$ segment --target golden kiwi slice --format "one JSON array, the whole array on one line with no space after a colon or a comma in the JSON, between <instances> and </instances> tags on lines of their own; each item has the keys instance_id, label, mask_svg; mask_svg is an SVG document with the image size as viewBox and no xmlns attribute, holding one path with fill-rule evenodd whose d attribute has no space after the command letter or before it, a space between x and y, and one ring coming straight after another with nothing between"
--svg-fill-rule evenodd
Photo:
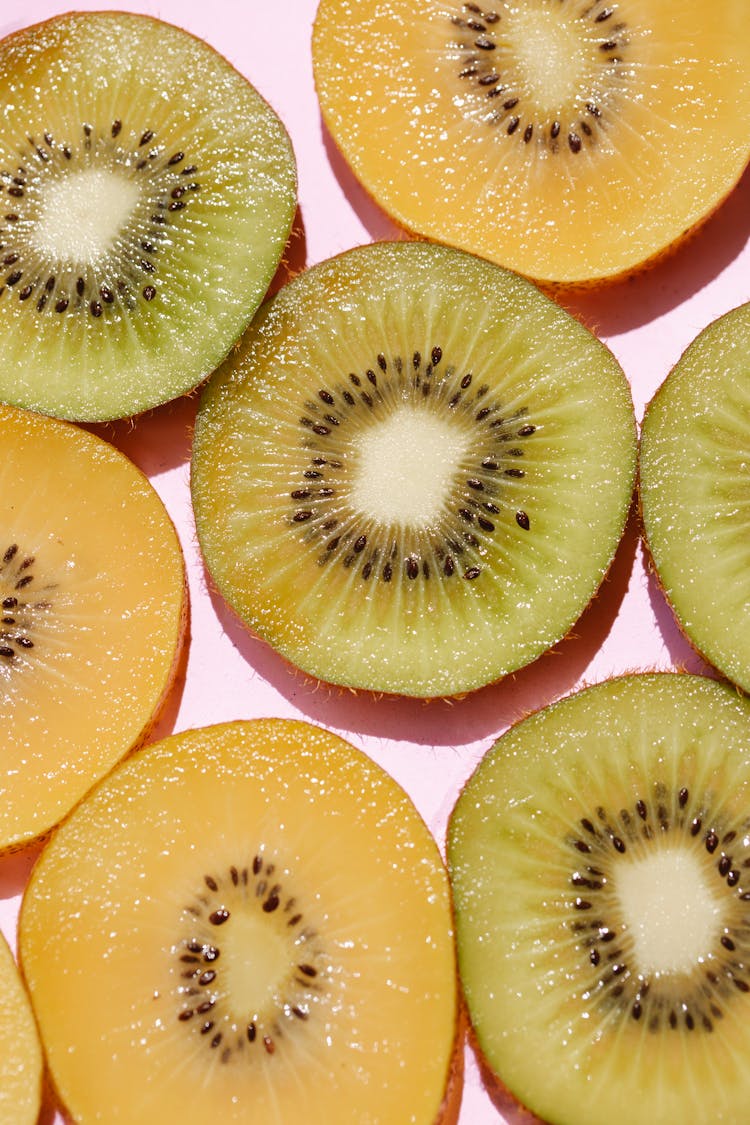
<instances>
[{"instance_id":1,"label":"golden kiwi slice","mask_svg":"<svg viewBox=\"0 0 750 1125\"><path fill-rule=\"evenodd\" d=\"M702 0L555 0L426 0L417 6L409 0L321 0L315 24L313 46L316 81L324 120L358 178L387 212L410 230L484 255L541 281L567 283L599 282L632 271L661 254L709 215L736 184L750 156L750 52L746 0L709 4Z\"/></svg>"},{"instance_id":2,"label":"golden kiwi slice","mask_svg":"<svg viewBox=\"0 0 750 1125\"><path fill-rule=\"evenodd\" d=\"M197 1125L208 1121L322 1125L360 1123L434 1125L442 1113L451 1076L457 1021L457 989L447 875L435 842L404 791L377 765L339 737L305 723L271 719L229 723L174 735L133 755L94 789L51 838L33 872L20 912L20 952L54 1083L65 1106L78 1125L99 1121L136 1125L148 1120Z\"/></svg>"},{"instance_id":3,"label":"golden kiwi slice","mask_svg":"<svg viewBox=\"0 0 750 1125\"><path fill-rule=\"evenodd\" d=\"M4 937L0 932L0 1122L4 1125L36 1125L40 1112L42 1077L42 1051L30 1002L11 951Z\"/></svg>"},{"instance_id":4,"label":"golden kiwi slice","mask_svg":"<svg viewBox=\"0 0 750 1125\"><path fill-rule=\"evenodd\" d=\"M0 849L17 846L48 831L104 773L144 735L171 683L186 617L184 566L178 538L161 500L146 478L123 454L98 437L75 426L13 407L0 406L0 682L3 698L4 734L0 748Z\"/></svg>"}]
</instances>

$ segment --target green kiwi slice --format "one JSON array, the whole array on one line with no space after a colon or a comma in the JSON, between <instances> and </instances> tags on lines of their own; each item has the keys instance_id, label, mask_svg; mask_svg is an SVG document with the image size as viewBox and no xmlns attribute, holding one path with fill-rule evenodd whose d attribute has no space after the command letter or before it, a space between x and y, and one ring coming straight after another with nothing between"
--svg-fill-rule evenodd
<instances>
[{"instance_id":1,"label":"green kiwi slice","mask_svg":"<svg viewBox=\"0 0 750 1125\"><path fill-rule=\"evenodd\" d=\"M4 359L0 373L0 401L75 420L101 420L132 415L191 390L220 363L255 312L278 265L291 226L296 200L296 172L289 139L278 117L243 76L210 47L180 29L148 17L124 13L95 12L65 15L17 32L0 43L0 263L0 324Z\"/></svg>"},{"instance_id":2,"label":"green kiwi slice","mask_svg":"<svg viewBox=\"0 0 750 1125\"><path fill-rule=\"evenodd\" d=\"M723 1121L738 1124L746 1119L750 1082L750 705L727 684L685 674L654 673L623 677L592 687L529 717L509 730L485 757L459 797L448 826L448 861L454 896L460 973L479 1049L509 1096L554 1125L584 1125Z\"/></svg>"},{"instance_id":3,"label":"green kiwi slice","mask_svg":"<svg viewBox=\"0 0 750 1125\"><path fill-rule=\"evenodd\" d=\"M375 763L339 737L305 723L272 719L229 723L178 734L137 752L92 791L46 844L25 892L19 926L19 952L56 1091L77 1125L106 1121L126 1125L155 1121L196 1125L208 1122L345 1125L353 1122L435 1124L453 1092L458 999L449 884L438 846L406 793Z\"/></svg>"},{"instance_id":4,"label":"green kiwi slice","mask_svg":"<svg viewBox=\"0 0 750 1125\"><path fill-rule=\"evenodd\" d=\"M298 276L263 307L241 345L206 387L197 419L192 464L192 494L199 540L212 578L238 615L296 666L321 680L357 688L425 697L457 694L486 684L534 659L564 635L594 595L618 545L632 496L636 429L628 385L613 355L586 329L524 279L462 251L420 242L387 242L353 249Z\"/></svg>"},{"instance_id":5,"label":"green kiwi slice","mask_svg":"<svg viewBox=\"0 0 750 1125\"><path fill-rule=\"evenodd\" d=\"M663 589L686 636L707 660L746 690L750 690L750 545L747 540L747 484L750 441L750 302L727 313L705 328L687 349L649 404L643 421L640 460L640 495L646 539Z\"/></svg>"}]
</instances>

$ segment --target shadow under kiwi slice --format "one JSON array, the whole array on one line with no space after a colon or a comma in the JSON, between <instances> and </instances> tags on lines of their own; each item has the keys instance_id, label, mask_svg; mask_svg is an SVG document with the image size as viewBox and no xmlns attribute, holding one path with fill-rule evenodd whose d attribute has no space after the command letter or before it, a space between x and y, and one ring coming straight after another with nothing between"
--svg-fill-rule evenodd
<instances>
[{"instance_id":1,"label":"shadow under kiwi slice","mask_svg":"<svg viewBox=\"0 0 750 1125\"><path fill-rule=\"evenodd\" d=\"M750 1094L750 874L750 705L728 685L689 674L655 673L622 677L588 688L518 723L496 743L463 789L449 821L447 852L455 905L460 974L477 1042L484 1059L511 1096L543 1120L558 1125L618 1125L640 1120L665 1125L680 1121L743 1121Z\"/></svg>"},{"instance_id":2,"label":"shadow under kiwi slice","mask_svg":"<svg viewBox=\"0 0 750 1125\"><path fill-rule=\"evenodd\" d=\"M68 14L19 31L0 43L0 99L5 107L0 135L0 328L4 343L0 400L73 420L102 420L130 416L191 390L221 361L253 315L274 274L291 227L296 197L295 162L283 124L250 84L213 49L182 30L152 18L126 13L97 12Z\"/></svg>"},{"instance_id":3,"label":"shadow under kiwi slice","mask_svg":"<svg viewBox=\"0 0 750 1125\"><path fill-rule=\"evenodd\" d=\"M23 899L19 933L20 955L58 1095L75 1122L164 1120L193 1125L210 1120L335 1125L364 1120L436 1125L447 1103L458 1028L457 983L447 874L437 846L407 795L382 769L341 738L305 723L270 719L224 724L177 734L134 754L86 798L45 847Z\"/></svg>"},{"instance_id":4,"label":"shadow under kiwi slice","mask_svg":"<svg viewBox=\"0 0 750 1125\"><path fill-rule=\"evenodd\" d=\"M381 243L349 251L302 274L264 306L238 349L207 386L197 418L192 465L192 491L198 534L208 568L219 589L243 619L294 664L323 681L376 691L427 697L460 694L527 664L564 635L592 598L610 563L625 524L633 483L636 429L627 381L611 353L582 326L522 278L463 252L425 243Z\"/></svg>"}]
</instances>

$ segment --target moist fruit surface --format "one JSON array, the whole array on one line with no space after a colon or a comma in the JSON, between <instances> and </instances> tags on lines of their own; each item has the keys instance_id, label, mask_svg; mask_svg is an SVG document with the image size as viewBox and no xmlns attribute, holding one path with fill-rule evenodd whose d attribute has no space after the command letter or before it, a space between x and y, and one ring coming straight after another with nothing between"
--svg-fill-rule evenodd
<instances>
[{"instance_id":1,"label":"moist fruit surface","mask_svg":"<svg viewBox=\"0 0 750 1125\"><path fill-rule=\"evenodd\" d=\"M42 1052L30 1003L12 954L4 938L0 933L0 1125L36 1125L40 1110L42 1075Z\"/></svg>"},{"instance_id":2,"label":"moist fruit surface","mask_svg":"<svg viewBox=\"0 0 750 1125\"><path fill-rule=\"evenodd\" d=\"M0 679L3 700L4 734L0 748L0 848L14 847L46 832L144 734L171 684L186 617L184 566L179 541L163 504L151 484L123 454L98 437L71 424L0 405Z\"/></svg>"},{"instance_id":3,"label":"moist fruit surface","mask_svg":"<svg viewBox=\"0 0 750 1125\"><path fill-rule=\"evenodd\" d=\"M0 136L0 324L4 357L0 379L1 400L69 419L92 420L129 416L194 388L222 360L255 312L279 263L295 208L296 174L290 144L280 120L249 83L210 47L180 29L144 16L102 12L65 15L15 33L0 43L0 101L4 107Z\"/></svg>"},{"instance_id":4,"label":"moist fruit surface","mask_svg":"<svg viewBox=\"0 0 750 1125\"><path fill-rule=\"evenodd\" d=\"M427 0L418 6L407 0L320 0L313 39L316 82L324 121L351 167L375 200L402 225L427 237L479 253L541 281L571 284L599 282L631 271L659 255L709 215L736 184L750 156L746 123L750 115L750 44L745 0L729 0L719 5L692 0L499 0L480 4L458 0Z\"/></svg>"},{"instance_id":5,"label":"moist fruit surface","mask_svg":"<svg viewBox=\"0 0 750 1125\"><path fill-rule=\"evenodd\" d=\"M263 307L239 349L206 388L196 424L192 472L193 500L200 543L213 580L245 621L296 665L322 680L367 689L423 696L454 694L475 688L529 662L563 636L594 594L613 556L627 516L634 474L634 417L627 383L612 354L584 328L526 281L472 255L427 243L380 243L356 249L306 271Z\"/></svg>"},{"instance_id":6,"label":"moist fruit surface","mask_svg":"<svg viewBox=\"0 0 750 1125\"><path fill-rule=\"evenodd\" d=\"M366 1122L372 1125L435 1125L443 1105L456 1035L457 993L448 878L436 844L404 791L379 767L339 737L304 723L279 720L231 723L178 734L135 753L96 788L55 833L32 874L20 918L20 952L54 1081L62 1101L78 1125L105 1120L118 1123L227 1121L271 1125Z\"/></svg>"},{"instance_id":7,"label":"moist fruit surface","mask_svg":"<svg viewBox=\"0 0 750 1125\"><path fill-rule=\"evenodd\" d=\"M728 312L703 330L688 348L650 403L643 421L640 463L640 495L647 541L663 589L687 637L708 660L745 690L750 690L750 546L748 542L748 451L750 447L750 303Z\"/></svg>"},{"instance_id":8,"label":"moist fruit surface","mask_svg":"<svg viewBox=\"0 0 750 1125\"><path fill-rule=\"evenodd\" d=\"M485 1059L512 1096L546 1122L568 1125L710 1121L739 1125L747 1119L750 1076L750 703L727 685L692 675L658 673L623 677L592 687L529 717L508 731L481 763L458 799L449 825L448 859L454 895L460 972L476 1038Z\"/></svg>"}]
</instances>

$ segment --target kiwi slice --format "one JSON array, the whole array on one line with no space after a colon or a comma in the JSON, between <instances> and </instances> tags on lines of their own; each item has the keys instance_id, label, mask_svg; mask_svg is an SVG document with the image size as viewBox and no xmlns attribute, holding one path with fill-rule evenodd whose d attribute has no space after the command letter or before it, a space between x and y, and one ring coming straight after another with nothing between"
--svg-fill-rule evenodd
<instances>
[{"instance_id":1,"label":"kiwi slice","mask_svg":"<svg viewBox=\"0 0 750 1125\"><path fill-rule=\"evenodd\" d=\"M289 140L280 120L249 83L210 47L183 31L152 18L126 13L97 12L65 15L15 33L0 44L0 197L0 331L3 341L0 400L69 419L100 420L132 415L192 389L220 363L255 312L277 267L289 233L295 207L296 172Z\"/></svg>"},{"instance_id":2,"label":"kiwi slice","mask_svg":"<svg viewBox=\"0 0 750 1125\"><path fill-rule=\"evenodd\" d=\"M193 501L200 544L216 585L244 620L294 664L321 680L357 688L425 697L458 694L488 683L534 659L566 633L601 583L623 530L634 482L635 426L629 387L614 357L592 334L527 281L470 254L429 243L387 242L353 249L298 276L263 307L240 347L206 387L197 419L192 466Z\"/></svg>"},{"instance_id":3,"label":"kiwi slice","mask_svg":"<svg viewBox=\"0 0 750 1125\"><path fill-rule=\"evenodd\" d=\"M0 679L3 700L4 736L0 745L0 850L18 846L46 832L78 801L85 791L145 734L171 684L185 626L186 606L184 565L177 535L160 499L146 478L125 456L102 439L71 424L7 406L0 406Z\"/></svg>"},{"instance_id":4,"label":"kiwi slice","mask_svg":"<svg viewBox=\"0 0 750 1125\"><path fill-rule=\"evenodd\" d=\"M750 1084L750 703L726 684L687 674L652 673L624 677L594 686L525 719L507 732L480 764L459 797L448 826L448 860L455 904L459 966L471 1018L481 1053L508 1093L545 1121L561 1125L722 1121L736 1125L747 1119Z\"/></svg>"},{"instance_id":5,"label":"kiwi slice","mask_svg":"<svg viewBox=\"0 0 750 1125\"><path fill-rule=\"evenodd\" d=\"M677 243L711 213L736 184L750 156L746 123L750 115L750 47L745 0L708 5L702 0L485 0L480 4L463 0L379 0L320 0L313 35L315 78L324 120L350 166L377 202L402 225L427 237L471 250L541 281L571 285L601 282L635 270Z\"/></svg>"},{"instance_id":6,"label":"kiwi slice","mask_svg":"<svg viewBox=\"0 0 750 1125\"><path fill-rule=\"evenodd\" d=\"M12 953L4 937L0 932L0 1121L7 1125L36 1125L40 1114L42 1079L42 1051L30 1002Z\"/></svg>"},{"instance_id":7,"label":"kiwi slice","mask_svg":"<svg viewBox=\"0 0 750 1125\"><path fill-rule=\"evenodd\" d=\"M640 494L646 538L663 589L687 638L706 659L746 690L750 690L750 546L747 541L747 455L750 444L750 399L747 388L750 375L750 302L727 313L705 328L687 349L648 405L643 422L640 461Z\"/></svg>"},{"instance_id":8,"label":"kiwi slice","mask_svg":"<svg viewBox=\"0 0 750 1125\"><path fill-rule=\"evenodd\" d=\"M451 1070L457 1019L457 988L448 879L437 845L405 792L374 762L335 735L301 722L270 719L230 723L177 734L139 751L108 776L57 830L35 866L22 903L19 934L20 954L52 1075L62 1101L76 1122L244 1122L375 1123L433 1125L441 1113Z\"/></svg>"}]
</instances>

